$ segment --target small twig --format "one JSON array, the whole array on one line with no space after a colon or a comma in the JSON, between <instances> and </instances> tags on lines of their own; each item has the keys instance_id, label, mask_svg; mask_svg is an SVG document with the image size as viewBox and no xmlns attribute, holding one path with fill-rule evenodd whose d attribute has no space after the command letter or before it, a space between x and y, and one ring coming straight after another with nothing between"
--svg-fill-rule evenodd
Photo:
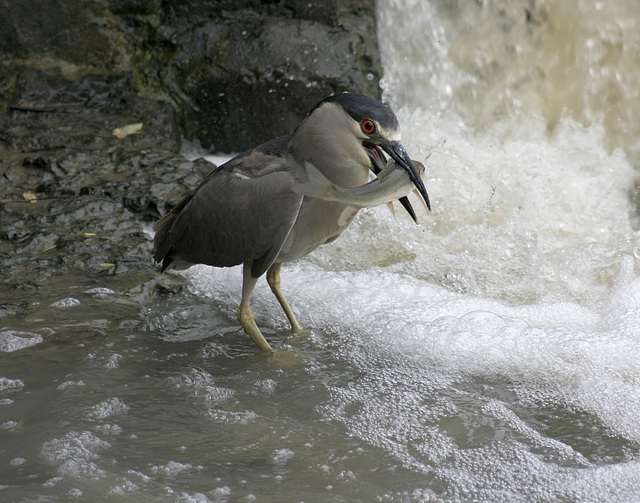
<instances>
[{"instance_id":1,"label":"small twig","mask_svg":"<svg viewBox=\"0 0 640 503\"><path fill-rule=\"evenodd\" d=\"M10 105L9 107L11 110L27 112L51 113L66 113L66 111L57 109L51 107L39 106L17 105Z\"/></svg>"}]
</instances>

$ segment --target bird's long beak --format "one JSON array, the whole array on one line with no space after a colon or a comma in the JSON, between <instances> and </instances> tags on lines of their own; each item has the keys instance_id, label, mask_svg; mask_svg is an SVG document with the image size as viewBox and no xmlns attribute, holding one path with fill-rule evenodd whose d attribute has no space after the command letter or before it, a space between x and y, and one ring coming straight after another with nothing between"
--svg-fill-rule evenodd
<instances>
[{"instance_id":1,"label":"bird's long beak","mask_svg":"<svg viewBox=\"0 0 640 503\"><path fill-rule=\"evenodd\" d=\"M428 194L418 171L416 167L401 143L396 141L380 144L381 147L394 161L408 172L411 180L423 199L428 209L431 210L431 207Z\"/></svg>"}]
</instances>

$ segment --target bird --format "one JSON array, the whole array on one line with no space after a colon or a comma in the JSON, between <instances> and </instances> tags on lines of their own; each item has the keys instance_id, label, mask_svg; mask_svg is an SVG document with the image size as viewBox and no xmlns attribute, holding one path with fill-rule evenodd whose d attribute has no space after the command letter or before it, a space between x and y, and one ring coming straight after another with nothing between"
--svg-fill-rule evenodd
<instances>
[{"instance_id":1,"label":"bird","mask_svg":"<svg viewBox=\"0 0 640 503\"><path fill-rule=\"evenodd\" d=\"M320 246L335 241L353 220L360 208L341 203L301 195L292 190L293 185L309 181L305 164L310 163L334 184L348 189L368 183L370 172L379 173L387 161L385 153L410 174L410 178L429 209L431 208L427 191L415 165L402 144L398 119L391 109L369 96L353 93L339 93L327 97L314 106L290 135L280 136L244 152L212 170L201 182L168 213L154 224L153 258L163 272L170 268L183 269L195 264L205 264L218 267L230 267L242 264L242 292L238 312L238 319L243 329L262 351L274 351L256 324L250 305L251 296L258 279L266 274L267 282L289 321L293 333L304 333L282 290L280 273L282 264L305 256ZM415 214L407 197L399 200L415 221Z\"/></svg>"}]
</instances>

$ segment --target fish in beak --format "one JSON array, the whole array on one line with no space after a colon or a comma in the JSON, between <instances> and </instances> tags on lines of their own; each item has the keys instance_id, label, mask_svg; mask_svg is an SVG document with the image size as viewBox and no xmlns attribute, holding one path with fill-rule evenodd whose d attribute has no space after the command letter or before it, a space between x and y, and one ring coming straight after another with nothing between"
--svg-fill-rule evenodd
<instances>
[{"instance_id":1,"label":"fish in beak","mask_svg":"<svg viewBox=\"0 0 640 503\"><path fill-rule=\"evenodd\" d=\"M397 141L382 143L381 147L396 163L408 172L411 180L430 211L431 209L430 200L423 182L418 170L401 143ZM403 204L409 213L412 214L412 210L410 211L404 203Z\"/></svg>"},{"instance_id":2,"label":"fish in beak","mask_svg":"<svg viewBox=\"0 0 640 503\"><path fill-rule=\"evenodd\" d=\"M367 152L371 161L371 165L370 169L377 175L384 169L387 161L383 149L389 155L404 169L408 172L411 180L416 188L416 192L422 196L426 208L430 211L431 209L429 198L423 183L413 162L400 142L395 141L391 142L385 142L378 146L372 143L366 143L363 145ZM417 224L417 218L415 212L407 196L397 199ZM394 207L389 203L392 213Z\"/></svg>"}]
</instances>

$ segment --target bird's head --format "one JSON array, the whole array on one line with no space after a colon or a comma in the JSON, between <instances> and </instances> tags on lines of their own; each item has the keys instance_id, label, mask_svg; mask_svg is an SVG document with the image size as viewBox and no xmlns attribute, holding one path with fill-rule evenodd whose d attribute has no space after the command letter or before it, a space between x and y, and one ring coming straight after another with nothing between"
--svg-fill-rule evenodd
<instances>
[{"instance_id":1,"label":"bird's head","mask_svg":"<svg viewBox=\"0 0 640 503\"><path fill-rule=\"evenodd\" d=\"M315 138L322 141L324 152L331 150L355 159L364 159L373 172L377 173L383 169L386 163L385 153L391 157L397 164L407 171L413 183L430 210L431 206L427 192L418 170L401 143L400 126L395 114L386 106L374 99L360 94L345 93L333 95L321 101L308 115L303 124L316 131ZM401 201L409 213L415 218L411 205L405 197Z\"/></svg>"}]
</instances>

